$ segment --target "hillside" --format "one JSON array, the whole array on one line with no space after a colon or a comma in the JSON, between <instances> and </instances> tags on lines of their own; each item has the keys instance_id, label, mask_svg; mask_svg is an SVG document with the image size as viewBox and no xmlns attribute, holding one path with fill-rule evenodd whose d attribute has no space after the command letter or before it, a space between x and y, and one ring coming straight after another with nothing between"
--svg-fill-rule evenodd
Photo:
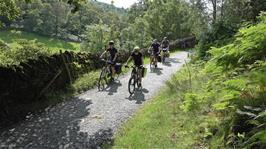
<instances>
[{"instance_id":1,"label":"hillside","mask_svg":"<svg viewBox=\"0 0 266 149\"><path fill-rule=\"evenodd\" d=\"M0 31L0 39L2 40L12 47L16 47L17 45L17 41L20 40L33 40L37 42L41 43L47 48L54 52L59 52L60 48L62 50L71 50L76 51L80 50L80 44L78 43L73 42L69 42L54 38L42 36L32 33L15 30L10 30L6 31Z\"/></svg>"}]
</instances>

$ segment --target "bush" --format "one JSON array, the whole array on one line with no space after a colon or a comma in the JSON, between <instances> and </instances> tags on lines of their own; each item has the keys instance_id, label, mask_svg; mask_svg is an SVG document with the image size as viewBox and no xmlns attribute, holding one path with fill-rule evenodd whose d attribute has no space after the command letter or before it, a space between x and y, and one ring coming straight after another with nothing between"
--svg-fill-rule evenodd
<instances>
[{"instance_id":1,"label":"bush","mask_svg":"<svg viewBox=\"0 0 266 149\"><path fill-rule=\"evenodd\" d=\"M189 65L191 76L182 74L185 72L188 74L189 72L182 70L176 78L168 85L172 91L176 92L182 100L181 109L187 113L192 113L198 117L203 116L207 119L214 117L220 121L216 124L206 126L203 130L199 130L204 136L197 140L202 140L203 144L210 144L209 148L266 148L266 116L265 112L266 98L266 43L266 14L263 12L259 18L261 22L255 25L240 29L233 39L231 43L221 47L212 48L209 53L210 61L197 64Z\"/></svg>"},{"instance_id":2,"label":"bush","mask_svg":"<svg viewBox=\"0 0 266 149\"><path fill-rule=\"evenodd\" d=\"M209 56L207 52L211 47L220 47L231 41L234 34L236 33L237 29L229 25L224 23L223 21L218 21L217 23L213 24L211 29L204 33L200 36L199 43L197 48L198 54L201 59L208 59Z\"/></svg>"},{"instance_id":3,"label":"bush","mask_svg":"<svg viewBox=\"0 0 266 149\"><path fill-rule=\"evenodd\" d=\"M266 127L265 108L266 103L265 99L266 95L265 88L266 90L266 65L266 49L266 29L265 18L266 14L262 13L260 17L261 22L256 25L240 29L239 33L236 34L235 39L232 43L220 48L213 48L210 51L212 58L206 65L210 73L215 77L210 81L215 82L221 82L218 86L219 90L215 89L210 89L215 91L219 98L218 102L214 104L214 108L222 113L227 119L223 121L221 131L225 131L224 135L219 136L224 138L224 142L225 146L237 148L265 148L266 144L265 131ZM213 64L215 64L220 68L220 72L211 71L208 67Z\"/></svg>"},{"instance_id":4,"label":"bush","mask_svg":"<svg viewBox=\"0 0 266 149\"><path fill-rule=\"evenodd\" d=\"M41 56L51 55L50 54L52 53L48 50L50 49L45 48L44 45L33 40L31 41L21 39L23 40L17 40L17 47L11 48L10 48L2 42L0 42L0 48L1 52L0 57L2 57L2 59L0 59L0 66L14 65L18 65L22 62L25 62L30 59L36 59Z\"/></svg>"}]
</instances>

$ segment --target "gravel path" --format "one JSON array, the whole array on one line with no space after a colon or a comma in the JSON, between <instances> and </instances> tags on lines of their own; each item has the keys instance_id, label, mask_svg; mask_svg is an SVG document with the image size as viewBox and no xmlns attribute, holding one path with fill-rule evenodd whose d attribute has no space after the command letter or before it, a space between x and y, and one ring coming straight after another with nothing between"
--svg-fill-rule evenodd
<instances>
[{"instance_id":1,"label":"gravel path","mask_svg":"<svg viewBox=\"0 0 266 149\"><path fill-rule=\"evenodd\" d=\"M36 116L28 116L28 119L9 130L0 133L0 148L17 148L36 149L57 148L61 149L70 148L68 149L76 148L80 149L87 148L98 148L103 142L110 141L114 133L127 119L131 117L144 102L154 96L170 77L184 64L184 60L187 59L187 52L179 52L169 59L170 63L163 65L159 64L159 68L153 72L148 71L147 75L143 80L143 87L142 91L138 91L130 98L127 87L129 76L128 74L120 78L120 83L114 83L104 91L100 92L96 89L90 90L79 96L71 100L48 109L40 115Z\"/></svg>"}]
</instances>

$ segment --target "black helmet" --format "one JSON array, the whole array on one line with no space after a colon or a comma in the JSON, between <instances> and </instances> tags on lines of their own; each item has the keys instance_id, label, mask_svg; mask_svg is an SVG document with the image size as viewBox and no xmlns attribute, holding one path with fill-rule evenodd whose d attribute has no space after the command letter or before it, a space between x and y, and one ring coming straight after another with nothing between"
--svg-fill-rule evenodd
<instances>
[{"instance_id":1,"label":"black helmet","mask_svg":"<svg viewBox=\"0 0 266 149\"><path fill-rule=\"evenodd\" d=\"M112 39L110 42L109 40L109 45L114 45L114 41Z\"/></svg>"}]
</instances>

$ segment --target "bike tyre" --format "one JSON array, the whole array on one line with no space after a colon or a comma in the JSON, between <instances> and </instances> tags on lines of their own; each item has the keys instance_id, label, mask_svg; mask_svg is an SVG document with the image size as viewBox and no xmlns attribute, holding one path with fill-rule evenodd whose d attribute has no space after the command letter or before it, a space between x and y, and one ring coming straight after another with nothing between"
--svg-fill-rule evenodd
<instances>
[{"instance_id":1,"label":"bike tyre","mask_svg":"<svg viewBox=\"0 0 266 149\"><path fill-rule=\"evenodd\" d=\"M103 69L100 75L98 82L98 90L100 91L104 90L105 86L106 83L107 85L107 80L106 76L107 74L105 69Z\"/></svg>"},{"instance_id":2,"label":"bike tyre","mask_svg":"<svg viewBox=\"0 0 266 149\"><path fill-rule=\"evenodd\" d=\"M134 94L135 90L135 81L133 77L132 76L129 80L128 85L128 90L130 94L130 95Z\"/></svg>"}]
</instances>

